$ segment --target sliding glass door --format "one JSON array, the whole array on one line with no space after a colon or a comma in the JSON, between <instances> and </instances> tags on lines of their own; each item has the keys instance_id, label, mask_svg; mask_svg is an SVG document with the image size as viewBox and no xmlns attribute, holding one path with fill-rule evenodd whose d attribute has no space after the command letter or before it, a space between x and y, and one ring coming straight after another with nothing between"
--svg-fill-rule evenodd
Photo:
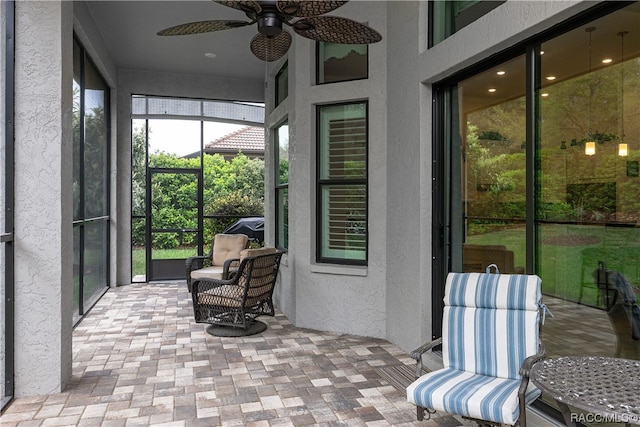
<instances>
[{"instance_id":1,"label":"sliding glass door","mask_svg":"<svg viewBox=\"0 0 640 427\"><path fill-rule=\"evenodd\" d=\"M634 3L602 17L583 22L553 37L522 45L509 58L436 88L436 93L446 93L439 100L444 124L440 139L444 145L435 150L437 160L443 163L439 177L446 189L436 201L443 211L445 238L438 249L448 258L440 262L445 271L483 271L494 262L503 273L533 272L541 277L544 302L556 316L543 326L544 342L550 356L573 354L601 355L640 359L640 341L632 340L633 315L623 303L623 294L640 301L640 16L640 4ZM434 318L441 315L440 307L434 306ZM442 276L433 283L444 283ZM434 302L439 290L434 289Z\"/></svg>"},{"instance_id":2,"label":"sliding glass door","mask_svg":"<svg viewBox=\"0 0 640 427\"><path fill-rule=\"evenodd\" d=\"M580 26L541 45L541 62L539 176L540 181L539 210L537 220L539 261L537 271L543 279L543 290L548 304L559 316L548 325L550 350L557 354L590 354L640 359L640 342L632 339L631 325L634 321L628 307L622 307L622 291L640 301L640 178L637 170L640 157L640 33L639 4L634 5ZM571 340L567 340L566 325L572 325Z\"/></svg>"},{"instance_id":3,"label":"sliding glass door","mask_svg":"<svg viewBox=\"0 0 640 427\"><path fill-rule=\"evenodd\" d=\"M495 263L503 273L524 272L525 261L526 213L526 116L525 57L522 55L463 81L458 84L457 108L460 113L458 126L461 141L460 162L461 194L456 199L455 212L459 213L461 244L456 250L462 251L462 271L484 271L488 264Z\"/></svg>"}]
</instances>

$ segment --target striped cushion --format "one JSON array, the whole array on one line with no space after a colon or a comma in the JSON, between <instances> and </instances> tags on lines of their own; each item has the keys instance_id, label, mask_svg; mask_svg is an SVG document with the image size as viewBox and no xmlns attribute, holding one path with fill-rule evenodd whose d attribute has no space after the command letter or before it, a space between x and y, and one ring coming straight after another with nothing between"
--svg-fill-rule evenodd
<instances>
[{"instance_id":1,"label":"striped cushion","mask_svg":"<svg viewBox=\"0 0 640 427\"><path fill-rule=\"evenodd\" d=\"M533 275L504 274L467 273L449 273L446 281L444 303L449 306L458 306L487 308L530 310L537 311L541 300L540 277Z\"/></svg>"},{"instance_id":2,"label":"striped cushion","mask_svg":"<svg viewBox=\"0 0 640 427\"><path fill-rule=\"evenodd\" d=\"M500 423L514 425L519 416L519 409L517 393L521 380L490 377L453 369L446 368L426 374L408 386L407 391L408 401L420 406L458 415ZM528 405L540 395L540 392L530 381L525 400Z\"/></svg>"},{"instance_id":3,"label":"striped cushion","mask_svg":"<svg viewBox=\"0 0 640 427\"><path fill-rule=\"evenodd\" d=\"M408 400L418 406L489 421L514 425L519 415L518 389L522 380L519 371L524 360L538 351L539 311L541 296L539 277L530 275L486 274L482 273L449 273L445 289L442 343L444 369L424 375L407 388ZM530 382L526 397L527 404L541 394Z\"/></svg>"},{"instance_id":4,"label":"striped cushion","mask_svg":"<svg viewBox=\"0 0 640 427\"><path fill-rule=\"evenodd\" d=\"M540 279L536 276L469 273L450 273L447 280L443 321L443 366L473 373L503 378L520 379L519 370L525 358L536 353L538 349L538 330L539 318L538 305L540 301Z\"/></svg>"}]
</instances>

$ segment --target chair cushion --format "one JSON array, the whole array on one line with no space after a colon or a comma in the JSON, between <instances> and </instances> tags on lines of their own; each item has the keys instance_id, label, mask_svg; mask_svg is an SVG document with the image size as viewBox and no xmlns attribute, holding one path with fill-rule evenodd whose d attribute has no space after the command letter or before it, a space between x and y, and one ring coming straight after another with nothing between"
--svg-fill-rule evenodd
<instances>
[{"instance_id":1,"label":"chair cushion","mask_svg":"<svg viewBox=\"0 0 640 427\"><path fill-rule=\"evenodd\" d=\"M540 277L532 275L472 273L449 273L446 279L444 305L486 308L530 310L537 311L541 300Z\"/></svg>"},{"instance_id":2,"label":"chair cushion","mask_svg":"<svg viewBox=\"0 0 640 427\"><path fill-rule=\"evenodd\" d=\"M248 238L245 234L216 234L214 238L212 261L212 265L218 265L222 266L227 259L236 259L240 258L240 252L247 246Z\"/></svg>"},{"instance_id":3,"label":"chair cushion","mask_svg":"<svg viewBox=\"0 0 640 427\"><path fill-rule=\"evenodd\" d=\"M219 280L222 279L223 270L223 266L213 266L191 271L190 275L192 280L201 279L215 279Z\"/></svg>"},{"instance_id":4,"label":"chair cushion","mask_svg":"<svg viewBox=\"0 0 640 427\"><path fill-rule=\"evenodd\" d=\"M240 286L234 285L223 285L197 294L198 303L203 305L227 307L237 308L241 307L242 299L244 290Z\"/></svg>"},{"instance_id":5,"label":"chair cushion","mask_svg":"<svg viewBox=\"0 0 640 427\"><path fill-rule=\"evenodd\" d=\"M499 378L475 374L450 368L446 368L423 375L407 387L407 397L409 401L419 406L453 414L505 424L514 425L519 416L518 391L521 381L513 379ZM524 398L528 405L542 393L530 382Z\"/></svg>"},{"instance_id":6,"label":"chair cushion","mask_svg":"<svg viewBox=\"0 0 640 427\"><path fill-rule=\"evenodd\" d=\"M445 306L443 314L443 364L445 368L451 368L477 374L509 379L521 380L519 370L524 360L538 351L540 280L537 276L470 273L450 273L447 278L445 293Z\"/></svg>"},{"instance_id":7,"label":"chair cushion","mask_svg":"<svg viewBox=\"0 0 640 427\"><path fill-rule=\"evenodd\" d=\"M520 380L519 369L526 358L537 353L538 347L538 334L539 314L535 311L490 309L455 307L445 307L443 319L443 366L479 374Z\"/></svg>"},{"instance_id":8,"label":"chair cushion","mask_svg":"<svg viewBox=\"0 0 640 427\"><path fill-rule=\"evenodd\" d=\"M269 254L276 253L276 248L272 247L261 247L263 248L249 249L245 249L240 252L240 260L243 260L244 258L251 257L255 257L257 256Z\"/></svg>"}]
</instances>

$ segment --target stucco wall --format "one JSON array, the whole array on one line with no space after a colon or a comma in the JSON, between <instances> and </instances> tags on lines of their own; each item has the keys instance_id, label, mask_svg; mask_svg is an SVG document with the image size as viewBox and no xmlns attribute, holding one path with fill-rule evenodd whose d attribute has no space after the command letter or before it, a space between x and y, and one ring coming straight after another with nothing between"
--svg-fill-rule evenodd
<instances>
[{"instance_id":1,"label":"stucco wall","mask_svg":"<svg viewBox=\"0 0 640 427\"><path fill-rule=\"evenodd\" d=\"M70 2L16 2L15 105L15 393L16 397L60 392L71 376L73 271L72 212L72 134L71 129L73 56L72 51L72 6Z\"/></svg>"},{"instance_id":2,"label":"stucco wall","mask_svg":"<svg viewBox=\"0 0 640 427\"><path fill-rule=\"evenodd\" d=\"M270 118L270 124L274 125L288 113L290 127L289 224L289 252L281 277L282 281L276 294L277 304L289 318L294 318L297 326L379 337L385 336L386 308L385 299L386 241L386 116L386 69L385 65L386 43L386 4L382 2L351 2L332 14L365 22L382 33L383 40L369 48L369 79L360 81L315 85L315 42L296 36L289 52L289 95L287 107L280 107ZM315 263L315 195L316 105L347 102L367 99L369 103L369 261L367 267L352 267ZM273 68L273 75L278 70L280 63ZM273 204L268 204L269 212L273 212ZM268 191L273 194L273 185L269 185Z\"/></svg>"},{"instance_id":3,"label":"stucco wall","mask_svg":"<svg viewBox=\"0 0 640 427\"><path fill-rule=\"evenodd\" d=\"M282 270L276 301L281 310L299 326L386 338L408 351L431 338L432 244L432 84L559 23L594 4L593 2L561 1L529 2L509 1L431 49L427 49L427 2L416 1L350 2L333 14L368 23L383 34L383 41L370 47L369 80L315 86L315 43L296 37L288 55L289 67L289 99L275 110L267 103L270 127L288 117L290 129L289 236L289 252ZM368 99L370 103L369 194L369 264L365 269L322 265L315 262L315 105L353 100ZM274 213L272 181L267 182L267 212ZM270 68L272 78L282 65L281 61ZM269 88L267 99L273 98L273 88Z\"/></svg>"},{"instance_id":4,"label":"stucco wall","mask_svg":"<svg viewBox=\"0 0 640 427\"><path fill-rule=\"evenodd\" d=\"M431 99L430 90L420 83L418 67L409 64L416 64L420 47L420 32L425 30L421 18L427 14L427 2L394 2L387 8L388 18L388 53L387 57L388 77L387 81L388 89L387 106L388 110L386 160L388 183L386 198L388 213L386 247L388 251L386 277L387 339L406 349L416 348L417 343L430 338L431 309L431 140L429 134L421 133L421 124L431 120L431 102L421 105L421 99Z\"/></svg>"}]
</instances>

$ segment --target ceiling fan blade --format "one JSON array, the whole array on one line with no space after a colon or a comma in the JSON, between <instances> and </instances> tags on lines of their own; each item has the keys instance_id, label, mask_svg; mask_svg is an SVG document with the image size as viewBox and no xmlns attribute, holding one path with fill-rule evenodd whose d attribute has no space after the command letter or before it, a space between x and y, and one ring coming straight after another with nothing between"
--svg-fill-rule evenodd
<instances>
[{"instance_id":1,"label":"ceiling fan blade","mask_svg":"<svg viewBox=\"0 0 640 427\"><path fill-rule=\"evenodd\" d=\"M260 33L257 34L252 40L250 46L252 53L262 61L271 62L279 59L286 54L291 44L292 40L290 33L284 30L276 36L272 37L268 37Z\"/></svg>"},{"instance_id":2,"label":"ceiling fan blade","mask_svg":"<svg viewBox=\"0 0 640 427\"><path fill-rule=\"evenodd\" d=\"M262 7L258 2L250 0L240 0L236 1L220 0L213 0L216 2L225 6L240 10L246 13L253 13L257 14L262 11Z\"/></svg>"},{"instance_id":3,"label":"ceiling fan blade","mask_svg":"<svg viewBox=\"0 0 640 427\"><path fill-rule=\"evenodd\" d=\"M348 44L368 44L375 43L381 40L382 36L375 30L361 23L345 18L330 16L317 16L300 19L293 24L294 31L301 36L314 40L331 43Z\"/></svg>"},{"instance_id":4,"label":"ceiling fan blade","mask_svg":"<svg viewBox=\"0 0 640 427\"><path fill-rule=\"evenodd\" d=\"M208 21L201 21L182 24L161 30L157 34L161 36L168 36L185 35L205 33L225 30L242 27L251 24L250 22L231 20L212 20Z\"/></svg>"},{"instance_id":5,"label":"ceiling fan blade","mask_svg":"<svg viewBox=\"0 0 640 427\"><path fill-rule=\"evenodd\" d=\"M321 15L337 9L349 1L328 1L306 0L277 0L277 6L278 10L283 13L295 17L309 17Z\"/></svg>"}]
</instances>

